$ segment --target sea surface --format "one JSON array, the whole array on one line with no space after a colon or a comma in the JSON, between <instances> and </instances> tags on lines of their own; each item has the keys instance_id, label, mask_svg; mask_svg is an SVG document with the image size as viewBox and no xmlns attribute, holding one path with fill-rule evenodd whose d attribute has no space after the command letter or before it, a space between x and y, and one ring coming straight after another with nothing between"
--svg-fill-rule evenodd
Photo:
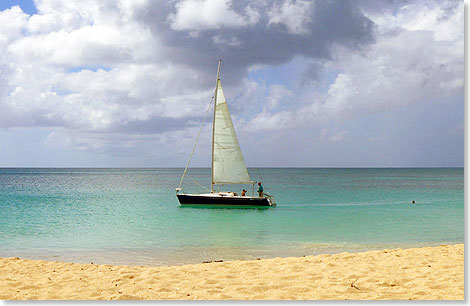
<instances>
[{"instance_id":1,"label":"sea surface","mask_svg":"<svg viewBox=\"0 0 470 306\"><path fill-rule=\"evenodd\" d=\"M202 208L180 207L174 193L184 169L46 169L0 168L0 257L14 257L76 262L136 265L178 265L213 260L229 260L296 256L376 249L430 246L464 242L464 168L388 168L384 169L290 168L249 168L250 176L255 180L262 180L266 192L274 196L278 206L274 208ZM182 185L186 192L206 191L210 184L210 168L190 169ZM225 186L222 190L241 191L246 186Z\"/></svg>"}]
</instances>

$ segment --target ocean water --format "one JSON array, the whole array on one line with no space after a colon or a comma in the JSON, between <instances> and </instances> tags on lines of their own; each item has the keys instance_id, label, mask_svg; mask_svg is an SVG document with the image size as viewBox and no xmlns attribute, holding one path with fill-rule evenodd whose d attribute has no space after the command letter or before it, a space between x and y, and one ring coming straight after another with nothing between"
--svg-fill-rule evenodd
<instances>
[{"instance_id":1,"label":"ocean water","mask_svg":"<svg viewBox=\"0 0 470 306\"><path fill-rule=\"evenodd\" d=\"M228 260L310 255L375 249L428 246L464 242L464 168L353 169L285 168L248 169L252 179L262 180L266 191L275 197L278 206L274 208L200 208L180 207L174 195L184 169L8 169L0 169L0 256L64 261L138 265L168 265L194 263L210 260ZM203 191L210 181L210 169L190 169L183 185L186 191ZM234 191L240 191L243 186L232 186Z\"/></svg>"}]
</instances>

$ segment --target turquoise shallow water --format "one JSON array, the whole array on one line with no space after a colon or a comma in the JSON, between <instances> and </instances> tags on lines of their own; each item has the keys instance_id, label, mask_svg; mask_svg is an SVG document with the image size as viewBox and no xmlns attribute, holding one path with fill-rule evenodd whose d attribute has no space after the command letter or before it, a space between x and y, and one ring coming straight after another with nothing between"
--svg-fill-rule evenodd
<instances>
[{"instance_id":1,"label":"turquoise shallow water","mask_svg":"<svg viewBox=\"0 0 470 306\"><path fill-rule=\"evenodd\" d=\"M374 249L436 245L447 243L464 243L464 168L388 169L273 169L249 169L252 179L262 179L266 191L275 196L278 206L274 208L260 209L183 208L178 205L174 189L178 185L183 169L0 169L0 257L15 256L38 259L116 264L159 265L192 263L216 259L230 260L263 257L294 256ZM186 191L202 190L193 181L208 187L211 169L191 169L185 182ZM233 186L237 192L242 186Z\"/></svg>"}]
</instances>

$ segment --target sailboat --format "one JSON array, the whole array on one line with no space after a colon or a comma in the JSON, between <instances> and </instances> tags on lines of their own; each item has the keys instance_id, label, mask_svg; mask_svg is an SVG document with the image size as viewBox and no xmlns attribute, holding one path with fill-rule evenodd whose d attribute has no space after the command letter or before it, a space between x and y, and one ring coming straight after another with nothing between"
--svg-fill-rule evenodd
<instances>
[{"instance_id":1,"label":"sailboat","mask_svg":"<svg viewBox=\"0 0 470 306\"><path fill-rule=\"evenodd\" d=\"M180 205L229 206L276 206L274 197L268 194L264 194L261 196L254 196L254 188L256 181L251 180L243 157L229 112L226 99L224 94L219 76L221 60L219 60L217 72L217 78L214 97L214 110L212 130L212 156L210 193L196 194L186 194L181 187L193 153L197 143L197 139L185 169L178 188L176 188L176 195ZM227 192L215 191L215 185L228 185L235 184L240 185L247 184L252 184L252 196L240 195L234 192Z\"/></svg>"}]
</instances>

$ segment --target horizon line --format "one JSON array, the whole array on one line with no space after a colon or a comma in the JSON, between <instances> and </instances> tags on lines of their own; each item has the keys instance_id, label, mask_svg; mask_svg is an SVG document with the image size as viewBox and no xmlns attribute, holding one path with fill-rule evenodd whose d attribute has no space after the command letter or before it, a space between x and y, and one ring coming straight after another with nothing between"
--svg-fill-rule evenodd
<instances>
[{"instance_id":1,"label":"horizon line","mask_svg":"<svg viewBox=\"0 0 470 306\"><path fill-rule=\"evenodd\" d=\"M464 168L464 166L372 166L368 167L360 166L345 167L327 166L322 166L318 167L314 166L265 166L251 167L249 166L246 168L251 169L261 168L270 169L421 169L425 168L429 169L448 168ZM22 166L18 167L12 166L0 166L0 169L184 169L184 166L162 167L92 167L73 167L75 166L67 167L55 167L57 166L49 167L34 167ZM212 167L190 167L187 169L209 169Z\"/></svg>"}]
</instances>

